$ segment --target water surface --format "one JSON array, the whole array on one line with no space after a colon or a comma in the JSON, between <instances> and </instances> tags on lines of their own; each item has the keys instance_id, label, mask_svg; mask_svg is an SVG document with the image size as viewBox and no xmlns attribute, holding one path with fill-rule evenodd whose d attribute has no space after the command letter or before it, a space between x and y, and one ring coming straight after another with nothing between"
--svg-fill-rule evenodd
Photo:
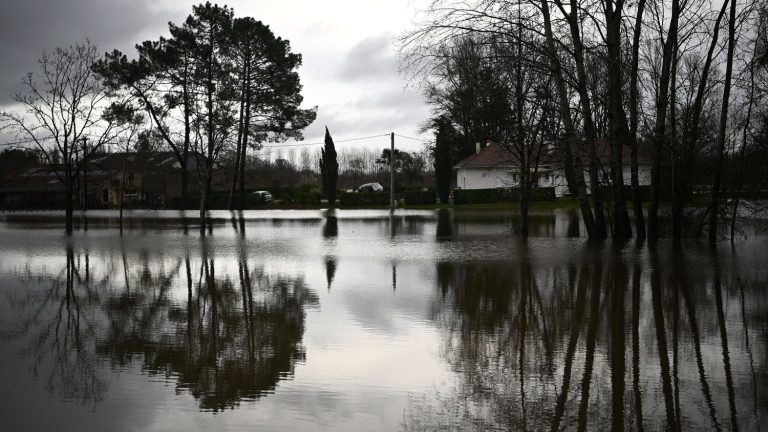
<instances>
[{"instance_id":1,"label":"water surface","mask_svg":"<svg viewBox=\"0 0 768 432\"><path fill-rule=\"evenodd\" d=\"M202 237L192 213L166 212L129 212L120 237L115 212L88 212L71 238L63 235L58 214L0 214L0 429L12 431L332 430L337 431L450 430L759 430L768 426L768 280L766 236L754 232L745 240L712 248L702 242L594 243L584 238L577 213L562 211L534 213L528 243L511 236L517 218L503 212L404 211L392 217L381 211L257 211L240 214L212 212L213 228Z\"/></svg>"}]
</instances>

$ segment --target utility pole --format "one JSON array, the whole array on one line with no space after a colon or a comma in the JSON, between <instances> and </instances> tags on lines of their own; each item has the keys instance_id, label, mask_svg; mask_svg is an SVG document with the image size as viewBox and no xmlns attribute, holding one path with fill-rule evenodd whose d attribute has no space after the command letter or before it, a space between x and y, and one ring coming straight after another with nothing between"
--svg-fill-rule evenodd
<instances>
[{"instance_id":1,"label":"utility pole","mask_svg":"<svg viewBox=\"0 0 768 432\"><path fill-rule=\"evenodd\" d=\"M395 136L394 132L391 132L391 141L390 164L390 214L394 213L395 207L395 194L394 190L395 184L394 180L395 176L395 169L394 165L395 159L395 146L394 148L395 140Z\"/></svg>"}]
</instances>

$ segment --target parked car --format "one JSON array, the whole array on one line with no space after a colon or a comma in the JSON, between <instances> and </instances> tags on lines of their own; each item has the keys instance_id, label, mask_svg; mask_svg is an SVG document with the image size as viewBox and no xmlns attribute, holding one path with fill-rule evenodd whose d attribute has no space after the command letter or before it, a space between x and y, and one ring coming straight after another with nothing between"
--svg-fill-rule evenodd
<instances>
[{"instance_id":1,"label":"parked car","mask_svg":"<svg viewBox=\"0 0 768 432\"><path fill-rule=\"evenodd\" d=\"M271 203L273 200L273 198L270 192L262 190L263 191L255 191L250 195L254 196L257 202L263 204Z\"/></svg>"},{"instance_id":2,"label":"parked car","mask_svg":"<svg viewBox=\"0 0 768 432\"><path fill-rule=\"evenodd\" d=\"M360 186L356 189L356 192L383 192L384 190L383 186L379 183L378 182L375 182L371 183L367 183Z\"/></svg>"}]
</instances>

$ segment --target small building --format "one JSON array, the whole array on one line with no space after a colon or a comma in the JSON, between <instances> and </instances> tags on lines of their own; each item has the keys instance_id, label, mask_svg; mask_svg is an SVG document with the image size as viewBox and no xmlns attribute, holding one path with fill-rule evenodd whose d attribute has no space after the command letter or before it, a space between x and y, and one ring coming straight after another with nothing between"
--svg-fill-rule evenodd
<instances>
[{"instance_id":1,"label":"small building","mask_svg":"<svg viewBox=\"0 0 768 432\"><path fill-rule=\"evenodd\" d=\"M455 174L455 189L480 189L513 188L520 186L520 173L519 164L514 154L504 146L496 143L489 144L482 149L479 142L476 146L476 152L458 163L453 167ZM563 197L569 194L568 186L564 168L564 162L554 154L550 153L543 157L538 166L534 187L549 188L554 188L556 197ZM606 141L601 140L596 147L601 164L600 178L603 185L610 186L610 179L608 163L610 151ZM649 186L651 182L651 160L644 155L638 157L638 180L640 186ZM627 150L624 154L624 184L629 186L631 181L630 156ZM584 179L588 189L590 185L587 169L588 155L583 155L582 159L585 163Z\"/></svg>"},{"instance_id":2,"label":"small building","mask_svg":"<svg viewBox=\"0 0 768 432\"><path fill-rule=\"evenodd\" d=\"M119 207L122 199L123 205L156 208L165 208L181 197L181 164L174 152L155 152L107 153L94 156L88 165L111 173L105 181L92 184L99 192L98 202L105 207ZM197 174L204 164L201 156L191 153L187 159L188 193L196 193L198 189Z\"/></svg>"},{"instance_id":3,"label":"small building","mask_svg":"<svg viewBox=\"0 0 768 432\"><path fill-rule=\"evenodd\" d=\"M80 174L74 186L76 207L82 206L85 199L87 208L117 208L121 203L128 207L159 208L177 207L181 195L181 165L174 152L164 152L98 153L90 157ZM0 208L13 209L51 209L64 207L65 197L62 168L43 164L22 169L4 179L0 179ZM199 192L198 174L205 162L201 156L191 152L187 160L188 194L193 195ZM226 189L225 173L215 170L212 187L213 191Z\"/></svg>"}]
</instances>

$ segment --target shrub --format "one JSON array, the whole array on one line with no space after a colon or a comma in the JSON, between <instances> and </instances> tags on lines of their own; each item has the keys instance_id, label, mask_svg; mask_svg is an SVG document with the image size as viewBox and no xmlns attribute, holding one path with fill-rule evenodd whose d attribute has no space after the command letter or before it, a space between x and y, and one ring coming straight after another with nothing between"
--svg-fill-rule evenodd
<instances>
[{"instance_id":1,"label":"shrub","mask_svg":"<svg viewBox=\"0 0 768 432\"><path fill-rule=\"evenodd\" d=\"M555 192L555 187L539 187L537 188L532 188L530 192L530 201L553 201L556 199Z\"/></svg>"},{"instance_id":2,"label":"shrub","mask_svg":"<svg viewBox=\"0 0 768 432\"><path fill-rule=\"evenodd\" d=\"M405 191L402 196L404 199L406 204L413 205L430 205L436 203L436 196L435 192L431 191Z\"/></svg>"},{"instance_id":3,"label":"shrub","mask_svg":"<svg viewBox=\"0 0 768 432\"><path fill-rule=\"evenodd\" d=\"M454 204L474 204L504 202L514 202L519 201L519 188L496 188L494 189L458 189L454 190ZM546 201L555 200L555 192L554 188L532 188L530 191L530 201Z\"/></svg>"},{"instance_id":4,"label":"shrub","mask_svg":"<svg viewBox=\"0 0 768 432\"><path fill-rule=\"evenodd\" d=\"M456 189L454 192L454 204L472 204L491 203L517 200L517 196L511 196L511 189Z\"/></svg>"},{"instance_id":5,"label":"shrub","mask_svg":"<svg viewBox=\"0 0 768 432\"><path fill-rule=\"evenodd\" d=\"M368 193L364 192L358 193L350 192L340 193L339 202L342 206L354 206L377 205L389 205L389 194L385 193Z\"/></svg>"},{"instance_id":6,"label":"shrub","mask_svg":"<svg viewBox=\"0 0 768 432\"><path fill-rule=\"evenodd\" d=\"M323 194L319 191L297 191L294 195L292 203L303 204L313 204L320 205Z\"/></svg>"}]
</instances>

